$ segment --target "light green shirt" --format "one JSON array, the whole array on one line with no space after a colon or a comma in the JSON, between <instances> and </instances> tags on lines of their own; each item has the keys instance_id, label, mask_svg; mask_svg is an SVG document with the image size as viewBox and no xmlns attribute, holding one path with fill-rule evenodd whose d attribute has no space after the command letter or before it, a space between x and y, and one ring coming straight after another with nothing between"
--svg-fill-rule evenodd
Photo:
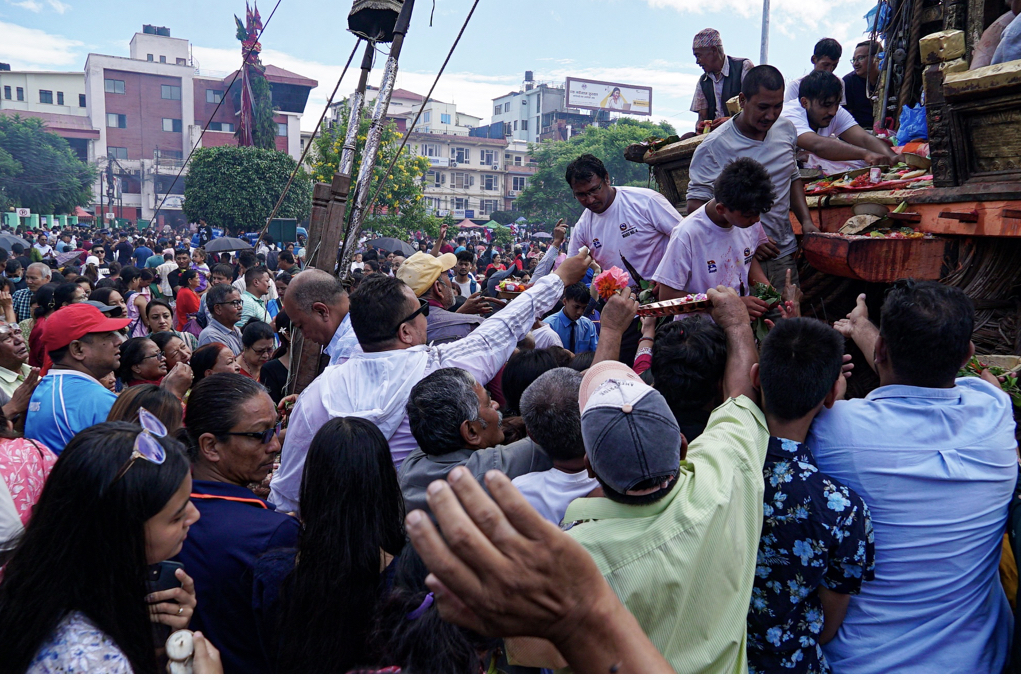
<instances>
[{"instance_id":1,"label":"light green shirt","mask_svg":"<svg viewBox=\"0 0 1021 680\"><path fill-rule=\"evenodd\" d=\"M580 522L568 532L590 552L607 581L677 673L747 673L746 625L763 515L763 467L769 436L763 413L751 400L744 396L729 400L714 411L703 434L690 445L676 484L666 497L647 506L627 505L604 498L581 498L570 503L563 523Z\"/></svg>"},{"instance_id":2,"label":"light green shirt","mask_svg":"<svg viewBox=\"0 0 1021 680\"><path fill-rule=\"evenodd\" d=\"M268 323L272 323L266 308L266 303L251 293L246 290L242 293L241 297L243 305L241 319L234 325L240 330L252 318Z\"/></svg>"},{"instance_id":3,"label":"light green shirt","mask_svg":"<svg viewBox=\"0 0 1021 680\"><path fill-rule=\"evenodd\" d=\"M14 391L24 383L32 368L26 363L22 364L20 372L17 373L0 366L0 389L9 397L13 396Z\"/></svg>"}]
</instances>

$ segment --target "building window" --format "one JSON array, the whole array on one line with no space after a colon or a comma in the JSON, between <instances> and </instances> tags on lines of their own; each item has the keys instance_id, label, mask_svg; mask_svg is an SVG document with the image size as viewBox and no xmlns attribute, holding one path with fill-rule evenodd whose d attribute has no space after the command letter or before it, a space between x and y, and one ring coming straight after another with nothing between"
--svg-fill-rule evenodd
<instances>
[{"instance_id":1,"label":"building window","mask_svg":"<svg viewBox=\"0 0 1021 680\"><path fill-rule=\"evenodd\" d=\"M166 63L166 56L162 55L160 57L160 63Z\"/></svg>"},{"instance_id":2,"label":"building window","mask_svg":"<svg viewBox=\"0 0 1021 680\"><path fill-rule=\"evenodd\" d=\"M515 120L513 123L513 130L516 131L518 130L518 121Z\"/></svg>"},{"instance_id":3,"label":"building window","mask_svg":"<svg viewBox=\"0 0 1021 680\"><path fill-rule=\"evenodd\" d=\"M105 92L117 94L125 94L125 84L123 80L105 79L104 83L105 87Z\"/></svg>"},{"instance_id":4,"label":"building window","mask_svg":"<svg viewBox=\"0 0 1021 680\"><path fill-rule=\"evenodd\" d=\"M183 160L183 152L179 150L167 150L161 149L159 153L161 158L166 159Z\"/></svg>"},{"instance_id":5,"label":"building window","mask_svg":"<svg viewBox=\"0 0 1021 680\"><path fill-rule=\"evenodd\" d=\"M423 156L431 158L435 158L440 157L440 149L439 145L433 144L424 144L421 148Z\"/></svg>"},{"instance_id":6,"label":"building window","mask_svg":"<svg viewBox=\"0 0 1021 680\"><path fill-rule=\"evenodd\" d=\"M511 103L509 102L508 102L504 104L504 111L505 113L509 112L511 107Z\"/></svg>"},{"instance_id":7,"label":"building window","mask_svg":"<svg viewBox=\"0 0 1021 680\"><path fill-rule=\"evenodd\" d=\"M482 200L480 203L480 209L482 214L487 216L494 212L498 211L498 201L494 200Z\"/></svg>"},{"instance_id":8,"label":"building window","mask_svg":"<svg viewBox=\"0 0 1021 680\"><path fill-rule=\"evenodd\" d=\"M521 123L521 130L523 131L527 131L528 129L528 121L526 120L522 120Z\"/></svg>"},{"instance_id":9,"label":"building window","mask_svg":"<svg viewBox=\"0 0 1021 680\"><path fill-rule=\"evenodd\" d=\"M154 55L152 54L147 54L147 61L149 62L153 62L154 60Z\"/></svg>"},{"instance_id":10,"label":"building window","mask_svg":"<svg viewBox=\"0 0 1021 680\"><path fill-rule=\"evenodd\" d=\"M164 132L182 132L182 120L180 119L162 118L162 128Z\"/></svg>"},{"instance_id":11,"label":"building window","mask_svg":"<svg viewBox=\"0 0 1021 680\"><path fill-rule=\"evenodd\" d=\"M176 64L184 66L187 65L187 60L183 58L176 58Z\"/></svg>"},{"instance_id":12,"label":"building window","mask_svg":"<svg viewBox=\"0 0 1021 680\"><path fill-rule=\"evenodd\" d=\"M516 176L512 178L512 191L522 191L526 188L527 184L525 177Z\"/></svg>"},{"instance_id":13,"label":"building window","mask_svg":"<svg viewBox=\"0 0 1021 680\"><path fill-rule=\"evenodd\" d=\"M206 92L206 99L207 103L218 103L222 101L224 93L224 91L207 89Z\"/></svg>"},{"instance_id":14,"label":"building window","mask_svg":"<svg viewBox=\"0 0 1021 680\"><path fill-rule=\"evenodd\" d=\"M465 210L469 209L470 204L469 199L465 198L454 198L454 210Z\"/></svg>"},{"instance_id":15,"label":"building window","mask_svg":"<svg viewBox=\"0 0 1021 680\"><path fill-rule=\"evenodd\" d=\"M422 122L425 123L430 123L431 121L431 112L427 111L423 113L422 118Z\"/></svg>"},{"instance_id":16,"label":"building window","mask_svg":"<svg viewBox=\"0 0 1021 680\"><path fill-rule=\"evenodd\" d=\"M437 188L441 186L442 182L442 177L440 172L431 171L427 173L427 183L433 187Z\"/></svg>"},{"instance_id":17,"label":"building window","mask_svg":"<svg viewBox=\"0 0 1021 680\"><path fill-rule=\"evenodd\" d=\"M502 112L502 107L501 105L497 105L494 111L494 115L500 115Z\"/></svg>"},{"instance_id":18,"label":"building window","mask_svg":"<svg viewBox=\"0 0 1021 680\"><path fill-rule=\"evenodd\" d=\"M24 101L24 88L20 87L16 87L16 97L17 101Z\"/></svg>"},{"instance_id":19,"label":"building window","mask_svg":"<svg viewBox=\"0 0 1021 680\"><path fill-rule=\"evenodd\" d=\"M522 166L522 157L520 156L515 156L514 159L514 165L517 166Z\"/></svg>"},{"instance_id":20,"label":"building window","mask_svg":"<svg viewBox=\"0 0 1021 680\"><path fill-rule=\"evenodd\" d=\"M460 173L456 172L452 174L452 187L455 189L467 189L474 185L474 178L468 173Z\"/></svg>"},{"instance_id":21,"label":"building window","mask_svg":"<svg viewBox=\"0 0 1021 680\"><path fill-rule=\"evenodd\" d=\"M65 102L64 101L64 93L58 91L57 94L57 104L62 106Z\"/></svg>"},{"instance_id":22,"label":"building window","mask_svg":"<svg viewBox=\"0 0 1021 680\"><path fill-rule=\"evenodd\" d=\"M480 150L480 163L485 166L491 166L497 163L496 158L493 150Z\"/></svg>"},{"instance_id":23,"label":"building window","mask_svg":"<svg viewBox=\"0 0 1021 680\"><path fill-rule=\"evenodd\" d=\"M483 174L481 180L481 189L488 191L499 191L499 181L496 175Z\"/></svg>"},{"instance_id":24,"label":"building window","mask_svg":"<svg viewBox=\"0 0 1021 680\"><path fill-rule=\"evenodd\" d=\"M441 113L440 118L441 120L441 124L448 125L452 124L451 123L451 116L452 115L448 114Z\"/></svg>"},{"instance_id":25,"label":"building window","mask_svg":"<svg viewBox=\"0 0 1021 680\"><path fill-rule=\"evenodd\" d=\"M126 128L126 114L107 113L107 128Z\"/></svg>"},{"instance_id":26,"label":"building window","mask_svg":"<svg viewBox=\"0 0 1021 680\"><path fill-rule=\"evenodd\" d=\"M209 124L208 130L213 131L228 132L232 133L235 131L233 123L227 123L213 122Z\"/></svg>"},{"instance_id":27,"label":"building window","mask_svg":"<svg viewBox=\"0 0 1021 680\"><path fill-rule=\"evenodd\" d=\"M277 136L283 137L287 137L288 133L288 128L287 123L277 123Z\"/></svg>"},{"instance_id":28,"label":"building window","mask_svg":"<svg viewBox=\"0 0 1021 680\"><path fill-rule=\"evenodd\" d=\"M471 149L467 148L451 147L450 152L451 160L458 163L470 163Z\"/></svg>"},{"instance_id":29,"label":"building window","mask_svg":"<svg viewBox=\"0 0 1021 680\"><path fill-rule=\"evenodd\" d=\"M39 102L42 104L53 104L53 92L48 90L39 90Z\"/></svg>"},{"instance_id":30,"label":"building window","mask_svg":"<svg viewBox=\"0 0 1021 680\"><path fill-rule=\"evenodd\" d=\"M537 97L536 100L536 113L541 113L541 99Z\"/></svg>"},{"instance_id":31,"label":"building window","mask_svg":"<svg viewBox=\"0 0 1021 680\"><path fill-rule=\"evenodd\" d=\"M161 85L161 98L167 100L181 100L181 86L165 85Z\"/></svg>"},{"instance_id":32,"label":"building window","mask_svg":"<svg viewBox=\"0 0 1021 680\"><path fill-rule=\"evenodd\" d=\"M86 95L84 94L79 94L78 97L79 107L84 108L86 108Z\"/></svg>"},{"instance_id":33,"label":"building window","mask_svg":"<svg viewBox=\"0 0 1021 680\"><path fill-rule=\"evenodd\" d=\"M107 147L107 156L111 158L122 160L126 160L128 156L127 155L127 147Z\"/></svg>"},{"instance_id":34,"label":"building window","mask_svg":"<svg viewBox=\"0 0 1021 680\"><path fill-rule=\"evenodd\" d=\"M4 98L8 100L12 99L12 90L11 86L4 86Z\"/></svg>"}]
</instances>

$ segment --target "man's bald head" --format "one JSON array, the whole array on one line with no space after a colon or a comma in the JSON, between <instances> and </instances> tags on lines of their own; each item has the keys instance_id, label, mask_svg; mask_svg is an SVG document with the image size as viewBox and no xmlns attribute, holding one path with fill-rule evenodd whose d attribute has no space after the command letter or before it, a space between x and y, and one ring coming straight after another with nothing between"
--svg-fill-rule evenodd
<instances>
[{"instance_id":1,"label":"man's bald head","mask_svg":"<svg viewBox=\"0 0 1021 680\"><path fill-rule=\"evenodd\" d=\"M339 279L329 273L315 269L307 269L296 275L292 280L284 296L283 305L294 327L300 329L307 338L324 346L329 344L348 312L348 296Z\"/></svg>"}]
</instances>

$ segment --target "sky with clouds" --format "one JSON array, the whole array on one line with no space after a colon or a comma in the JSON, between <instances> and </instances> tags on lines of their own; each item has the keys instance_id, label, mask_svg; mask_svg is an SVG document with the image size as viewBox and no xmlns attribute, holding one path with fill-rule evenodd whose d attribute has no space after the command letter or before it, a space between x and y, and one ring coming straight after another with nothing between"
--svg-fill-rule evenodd
<instances>
[{"instance_id":1,"label":"sky with clouds","mask_svg":"<svg viewBox=\"0 0 1021 680\"><path fill-rule=\"evenodd\" d=\"M456 102L460 111L490 119L491 99L520 88L525 70L533 70L538 81L562 83L566 75L653 87L653 120L665 120L687 130L695 120L688 110L700 69L695 65L690 48L692 36L707 26L720 29L728 55L747 57L758 63L762 0L482 0L433 96L437 99ZM191 40L194 58L202 69L227 72L237 68L241 57L232 14L244 15L244 0L176 0L149 7L119 0L0 0L0 61L9 62L14 70L83 70L88 52L127 56L130 38L145 24L168 26L172 36ZM345 30L349 3L306 0L281 0L262 37L263 61L317 79L302 124L303 130L313 127L355 42ZM809 60L814 42L823 37L836 38L845 48L838 76L850 71L850 53L863 36L866 14L875 0L773 0L769 60L789 78L803 75L811 66ZM472 4L472 0L419 0L402 56L398 86L425 95ZM357 80L358 57L340 89L350 93ZM277 0L263 0L259 8L265 22ZM384 59L381 55L369 83L378 85Z\"/></svg>"}]
</instances>

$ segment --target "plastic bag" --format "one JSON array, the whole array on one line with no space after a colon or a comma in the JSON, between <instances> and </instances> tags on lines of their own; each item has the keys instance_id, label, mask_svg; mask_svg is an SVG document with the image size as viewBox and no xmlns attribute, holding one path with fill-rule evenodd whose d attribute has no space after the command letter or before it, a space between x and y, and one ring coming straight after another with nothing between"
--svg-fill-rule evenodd
<instances>
[{"instance_id":1,"label":"plastic bag","mask_svg":"<svg viewBox=\"0 0 1021 680\"><path fill-rule=\"evenodd\" d=\"M902 109L898 131L897 140L898 145L903 145L914 140L928 140L927 129L926 112L924 107L920 104L913 107L904 106Z\"/></svg>"}]
</instances>

